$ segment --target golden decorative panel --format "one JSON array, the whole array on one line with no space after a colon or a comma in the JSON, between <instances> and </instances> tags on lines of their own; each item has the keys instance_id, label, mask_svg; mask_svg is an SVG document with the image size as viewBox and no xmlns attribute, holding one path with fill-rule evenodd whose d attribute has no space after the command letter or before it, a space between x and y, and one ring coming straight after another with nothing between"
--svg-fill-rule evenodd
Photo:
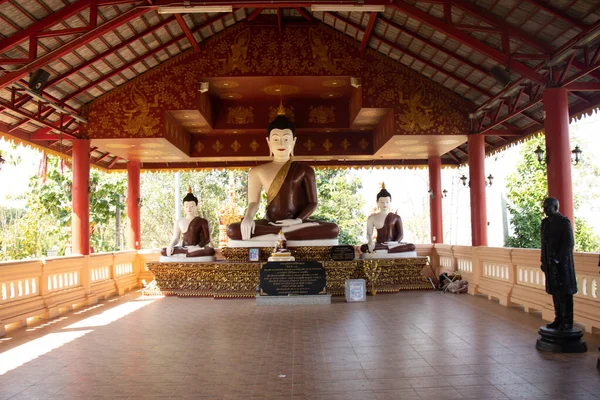
<instances>
[{"instance_id":1,"label":"golden decorative panel","mask_svg":"<svg viewBox=\"0 0 600 400\"><path fill-rule=\"evenodd\" d=\"M314 149L315 144L310 138L302 145L310 152L313 147Z\"/></svg>"},{"instance_id":2,"label":"golden decorative panel","mask_svg":"<svg viewBox=\"0 0 600 400\"><path fill-rule=\"evenodd\" d=\"M256 140L252 139L254 140L251 142L249 146L253 152L257 152L255 151L259 148L259 144L256 141Z\"/></svg>"},{"instance_id":3,"label":"golden decorative panel","mask_svg":"<svg viewBox=\"0 0 600 400\"><path fill-rule=\"evenodd\" d=\"M212 83L212 85L216 88L222 88L229 89L238 87L240 85L238 81L232 80L220 80Z\"/></svg>"},{"instance_id":4,"label":"golden decorative panel","mask_svg":"<svg viewBox=\"0 0 600 400\"><path fill-rule=\"evenodd\" d=\"M329 139L326 139L322 146L328 153L333 145L329 140Z\"/></svg>"},{"instance_id":5,"label":"golden decorative panel","mask_svg":"<svg viewBox=\"0 0 600 400\"><path fill-rule=\"evenodd\" d=\"M254 116L253 107L237 106L228 108L227 123L230 124L249 124L254 122Z\"/></svg>"},{"instance_id":6,"label":"golden decorative panel","mask_svg":"<svg viewBox=\"0 0 600 400\"><path fill-rule=\"evenodd\" d=\"M241 145L236 139L231 145L232 150L237 153L240 148L241 148Z\"/></svg>"},{"instance_id":7,"label":"golden decorative panel","mask_svg":"<svg viewBox=\"0 0 600 400\"><path fill-rule=\"evenodd\" d=\"M345 139L341 142L340 146L345 150L347 150L350 146L350 142L346 139L348 138L343 138Z\"/></svg>"},{"instance_id":8,"label":"golden decorative panel","mask_svg":"<svg viewBox=\"0 0 600 400\"><path fill-rule=\"evenodd\" d=\"M359 143L359 145L363 151L364 150L369 146L369 144L366 139L363 138Z\"/></svg>"},{"instance_id":9,"label":"golden decorative panel","mask_svg":"<svg viewBox=\"0 0 600 400\"><path fill-rule=\"evenodd\" d=\"M224 147L218 139L213 145L212 147L218 154Z\"/></svg>"},{"instance_id":10,"label":"golden decorative panel","mask_svg":"<svg viewBox=\"0 0 600 400\"><path fill-rule=\"evenodd\" d=\"M226 74L238 71L242 73L247 73L250 69L247 58L248 54L248 48L250 44L251 36L250 29L245 29L236 35L230 47L228 58L220 61L223 63L221 71L222 74Z\"/></svg>"},{"instance_id":11,"label":"golden decorative panel","mask_svg":"<svg viewBox=\"0 0 600 400\"><path fill-rule=\"evenodd\" d=\"M198 141L196 145L195 144L195 148L200 154L205 147L203 143L199 141Z\"/></svg>"},{"instance_id":12,"label":"golden decorative panel","mask_svg":"<svg viewBox=\"0 0 600 400\"><path fill-rule=\"evenodd\" d=\"M345 80L337 79L333 79L329 80L326 80L322 82L322 86L327 87L343 87L347 85L347 83Z\"/></svg>"},{"instance_id":13,"label":"golden decorative panel","mask_svg":"<svg viewBox=\"0 0 600 400\"><path fill-rule=\"evenodd\" d=\"M334 110L334 106L325 106L322 105L318 106L309 106L309 122L311 123L322 124L335 123L336 119Z\"/></svg>"},{"instance_id":14,"label":"golden decorative panel","mask_svg":"<svg viewBox=\"0 0 600 400\"><path fill-rule=\"evenodd\" d=\"M289 107L284 107L285 111L285 115L291 120L289 121L295 122L295 110L293 106L287 106ZM273 121L277 116L279 107L269 106L269 122Z\"/></svg>"}]
</instances>

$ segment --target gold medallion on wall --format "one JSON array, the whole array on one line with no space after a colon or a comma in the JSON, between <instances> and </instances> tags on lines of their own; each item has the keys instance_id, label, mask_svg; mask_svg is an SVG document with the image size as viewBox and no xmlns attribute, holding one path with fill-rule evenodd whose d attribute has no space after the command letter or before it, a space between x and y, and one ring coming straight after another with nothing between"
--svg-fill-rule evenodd
<instances>
[{"instance_id":1,"label":"gold medallion on wall","mask_svg":"<svg viewBox=\"0 0 600 400\"><path fill-rule=\"evenodd\" d=\"M254 122L254 116L253 107L237 106L235 107L229 107L228 109L227 124L249 124Z\"/></svg>"},{"instance_id":2,"label":"gold medallion on wall","mask_svg":"<svg viewBox=\"0 0 600 400\"><path fill-rule=\"evenodd\" d=\"M253 140L250 144L251 145L249 145L252 151L255 152L257 152L255 151L259 148L259 144L255 141L257 140Z\"/></svg>"},{"instance_id":3,"label":"gold medallion on wall","mask_svg":"<svg viewBox=\"0 0 600 400\"><path fill-rule=\"evenodd\" d=\"M302 145L310 152L313 147L314 149L315 144L310 138Z\"/></svg>"},{"instance_id":4,"label":"gold medallion on wall","mask_svg":"<svg viewBox=\"0 0 600 400\"><path fill-rule=\"evenodd\" d=\"M309 122L319 124L336 123L336 119L333 106L326 106L320 105L322 106L309 106Z\"/></svg>"}]
</instances>

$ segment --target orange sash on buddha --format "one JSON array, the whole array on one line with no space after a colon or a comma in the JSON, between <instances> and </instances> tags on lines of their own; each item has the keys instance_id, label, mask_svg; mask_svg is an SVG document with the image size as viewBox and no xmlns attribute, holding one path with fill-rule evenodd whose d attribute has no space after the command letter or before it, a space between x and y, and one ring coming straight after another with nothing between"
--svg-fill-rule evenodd
<instances>
[{"instance_id":1,"label":"orange sash on buddha","mask_svg":"<svg viewBox=\"0 0 600 400\"><path fill-rule=\"evenodd\" d=\"M269 188L267 192L267 208L271 202L275 199L287 177L289 171L292 164L292 160L288 160L280 169L277 173Z\"/></svg>"}]
</instances>

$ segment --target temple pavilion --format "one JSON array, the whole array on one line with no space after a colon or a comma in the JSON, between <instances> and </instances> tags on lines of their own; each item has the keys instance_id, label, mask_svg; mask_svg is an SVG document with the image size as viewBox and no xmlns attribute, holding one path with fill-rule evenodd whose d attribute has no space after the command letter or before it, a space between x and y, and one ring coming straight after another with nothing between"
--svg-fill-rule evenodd
<instances>
[{"instance_id":1,"label":"temple pavilion","mask_svg":"<svg viewBox=\"0 0 600 400\"><path fill-rule=\"evenodd\" d=\"M543 131L549 195L559 199L561 213L574 220L568 122L600 106L600 3L596 0L422 0L254 1L250 2L151 0L0 0L0 135L72 160L73 178L72 256L0 263L0 398L182 397L215 399L444 398L598 398L600 382L595 366L600 325L598 254L575 253L579 292L575 297L575 321L586 329L589 353L578 356L543 356L534 349L537 326L553 317L552 298L545 293L539 250L487 247L485 156ZM253 167L270 159L264 129L281 107L298 129L294 159L318 167L423 167L429 169L431 242L417 244L418 256L427 256L434 271L459 272L469 283L471 296L452 297L431 291L378 296L357 307L335 303L322 309L257 309L249 299L231 303L197 298L198 307L174 298L136 300L139 292L127 292L154 278L145 266L159 257L140 242L140 171ZM130 251L89 255L89 168L128 173L127 203ZM441 168L463 166L469 168L472 247L443 244Z\"/></svg>"}]
</instances>

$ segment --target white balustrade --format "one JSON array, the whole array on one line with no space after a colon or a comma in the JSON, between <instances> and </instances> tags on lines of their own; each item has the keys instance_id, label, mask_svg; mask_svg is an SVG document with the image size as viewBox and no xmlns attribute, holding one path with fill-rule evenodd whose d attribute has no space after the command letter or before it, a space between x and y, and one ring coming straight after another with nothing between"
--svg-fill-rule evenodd
<instances>
[{"instance_id":1,"label":"white balustrade","mask_svg":"<svg viewBox=\"0 0 600 400\"><path fill-rule=\"evenodd\" d=\"M95 283L101 281L106 280L110 278L110 266L103 266L99 267L93 268L91 270L91 279L92 283Z\"/></svg>"},{"instance_id":2,"label":"white balustrade","mask_svg":"<svg viewBox=\"0 0 600 400\"><path fill-rule=\"evenodd\" d=\"M545 289L545 276L542 270L538 267L532 267L520 265L517 265L517 284L541 289Z\"/></svg>"},{"instance_id":3,"label":"white balustrade","mask_svg":"<svg viewBox=\"0 0 600 400\"><path fill-rule=\"evenodd\" d=\"M0 282L0 304L11 301L39 295L39 286L37 277L30 277L2 282Z\"/></svg>"},{"instance_id":4,"label":"white balustrade","mask_svg":"<svg viewBox=\"0 0 600 400\"><path fill-rule=\"evenodd\" d=\"M133 272L133 264L131 263L123 263L121 264L117 264L116 267L116 276L120 276L132 274Z\"/></svg>"},{"instance_id":5,"label":"white balustrade","mask_svg":"<svg viewBox=\"0 0 600 400\"><path fill-rule=\"evenodd\" d=\"M599 289L598 291L599 279L596 277L583 275L579 276L579 274L576 278L577 280L578 292L575 296L584 298L595 301L599 301Z\"/></svg>"},{"instance_id":6,"label":"white balustrade","mask_svg":"<svg viewBox=\"0 0 600 400\"><path fill-rule=\"evenodd\" d=\"M502 280L508 280L509 276L509 269L508 265L488 262L483 262L483 274L485 277Z\"/></svg>"},{"instance_id":7,"label":"white balustrade","mask_svg":"<svg viewBox=\"0 0 600 400\"><path fill-rule=\"evenodd\" d=\"M76 271L63 272L50 275L47 277L48 291L55 291L67 289L74 287L80 286L80 281L79 270L74 270Z\"/></svg>"},{"instance_id":8,"label":"white balustrade","mask_svg":"<svg viewBox=\"0 0 600 400\"><path fill-rule=\"evenodd\" d=\"M463 259L459 258L457 261L458 266L458 270L463 271L461 272L472 273L473 271L473 265L472 260L468 259Z\"/></svg>"},{"instance_id":9,"label":"white balustrade","mask_svg":"<svg viewBox=\"0 0 600 400\"><path fill-rule=\"evenodd\" d=\"M453 264L454 260L452 257L448 256L440 256L439 259L440 266L446 269L448 269L452 270L453 268Z\"/></svg>"}]
</instances>

